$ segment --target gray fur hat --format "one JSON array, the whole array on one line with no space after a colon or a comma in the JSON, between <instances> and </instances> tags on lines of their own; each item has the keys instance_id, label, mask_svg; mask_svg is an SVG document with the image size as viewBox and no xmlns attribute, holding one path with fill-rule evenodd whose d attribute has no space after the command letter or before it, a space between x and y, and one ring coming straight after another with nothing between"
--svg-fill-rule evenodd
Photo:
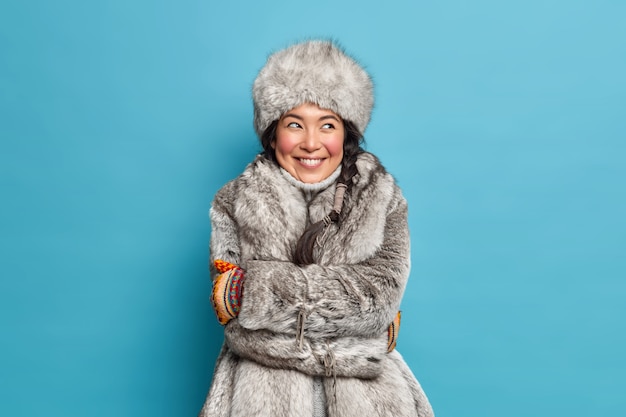
<instances>
[{"instance_id":1,"label":"gray fur hat","mask_svg":"<svg viewBox=\"0 0 626 417\"><path fill-rule=\"evenodd\" d=\"M353 122L362 135L369 122L374 102L372 79L359 64L331 41L314 40L296 44L272 54L257 76L252 89L254 106L254 126L259 138L269 125L287 111L307 102L316 104L320 107L331 110L339 115L342 119Z\"/></svg>"}]
</instances>

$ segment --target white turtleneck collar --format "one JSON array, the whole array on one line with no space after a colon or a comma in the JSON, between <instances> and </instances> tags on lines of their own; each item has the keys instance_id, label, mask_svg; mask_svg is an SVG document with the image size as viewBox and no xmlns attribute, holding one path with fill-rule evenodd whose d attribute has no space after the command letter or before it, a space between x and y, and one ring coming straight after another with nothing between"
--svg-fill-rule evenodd
<instances>
[{"instance_id":1,"label":"white turtleneck collar","mask_svg":"<svg viewBox=\"0 0 626 417\"><path fill-rule=\"evenodd\" d=\"M341 164L329 177L320 182L314 183L305 183L300 181L295 178L287 171L281 167L280 170L283 175L291 184L300 189L309 195L313 193L318 192L325 189L335 182L339 176L341 172Z\"/></svg>"}]
</instances>

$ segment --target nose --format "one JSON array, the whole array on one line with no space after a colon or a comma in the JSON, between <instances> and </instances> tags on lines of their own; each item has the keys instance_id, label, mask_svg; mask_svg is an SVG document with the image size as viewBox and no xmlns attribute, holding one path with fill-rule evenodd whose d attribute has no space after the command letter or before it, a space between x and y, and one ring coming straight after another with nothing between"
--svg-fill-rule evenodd
<instances>
[{"instance_id":1,"label":"nose","mask_svg":"<svg viewBox=\"0 0 626 417\"><path fill-rule=\"evenodd\" d=\"M308 152L313 152L317 150L321 147L321 143L318 131L312 130L308 130L302 143L300 147Z\"/></svg>"}]
</instances>

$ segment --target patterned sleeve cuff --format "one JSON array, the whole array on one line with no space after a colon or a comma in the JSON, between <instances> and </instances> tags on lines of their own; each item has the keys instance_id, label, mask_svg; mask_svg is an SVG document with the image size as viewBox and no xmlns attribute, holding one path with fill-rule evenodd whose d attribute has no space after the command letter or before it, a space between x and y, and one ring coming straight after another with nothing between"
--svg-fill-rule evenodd
<instances>
[{"instance_id":1,"label":"patterned sleeve cuff","mask_svg":"<svg viewBox=\"0 0 626 417\"><path fill-rule=\"evenodd\" d=\"M235 265L227 263L218 259L215 263L216 268L221 274L216 277L213 283L213 287L211 301L219 322L224 325L239 314L242 297L242 287L244 279L244 271Z\"/></svg>"},{"instance_id":2,"label":"patterned sleeve cuff","mask_svg":"<svg viewBox=\"0 0 626 417\"><path fill-rule=\"evenodd\" d=\"M388 329L388 342L387 351L390 352L395 349L399 332L401 317L401 313L399 310L392 323L390 325Z\"/></svg>"}]
</instances>

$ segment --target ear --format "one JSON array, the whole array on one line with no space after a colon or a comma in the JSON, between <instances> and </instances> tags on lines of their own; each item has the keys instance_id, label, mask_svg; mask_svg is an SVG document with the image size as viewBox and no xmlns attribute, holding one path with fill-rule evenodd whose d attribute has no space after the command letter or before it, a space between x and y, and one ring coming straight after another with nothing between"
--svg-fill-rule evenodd
<instances>
[{"instance_id":1,"label":"ear","mask_svg":"<svg viewBox=\"0 0 626 417\"><path fill-rule=\"evenodd\" d=\"M274 137L270 143L271 148L275 150L276 144L276 140Z\"/></svg>"}]
</instances>

